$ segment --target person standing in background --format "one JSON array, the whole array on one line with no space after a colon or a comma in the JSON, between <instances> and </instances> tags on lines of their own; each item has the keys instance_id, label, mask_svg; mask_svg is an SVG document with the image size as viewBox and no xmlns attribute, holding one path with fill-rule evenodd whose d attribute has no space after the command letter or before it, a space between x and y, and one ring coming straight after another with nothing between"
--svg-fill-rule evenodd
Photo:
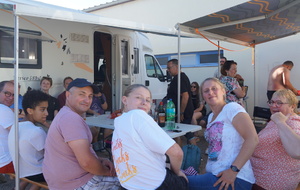
<instances>
[{"instance_id":1,"label":"person standing in background","mask_svg":"<svg viewBox=\"0 0 300 190\"><path fill-rule=\"evenodd\" d=\"M68 87L69 83L73 81L73 77L72 79L69 75L68 77L65 77L63 81L63 85L65 89L65 91L64 91L60 94L59 94L57 98L59 103L59 109L60 109L65 105L66 101L66 90Z\"/></svg>"},{"instance_id":2,"label":"person standing in background","mask_svg":"<svg viewBox=\"0 0 300 190\"><path fill-rule=\"evenodd\" d=\"M223 65L227 60L227 58L225 57L220 57L220 65L215 71L213 77L218 78L220 78L221 74L221 72L220 72Z\"/></svg>"},{"instance_id":3,"label":"person standing in background","mask_svg":"<svg viewBox=\"0 0 300 190\"><path fill-rule=\"evenodd\" d=\"M53 82L52 78L47 76L43 76L40 82L40 87L41 91L49 95L50 97L48 101L48 109L47 107L48 114L47 119L48 121L52 121L58 112L59 110L59 104L57 99L49 94L49 91L52 86ZM47 125L46 127L48 127Z\"/></svg>"},{"instance_id":4,"label":"person standing in background","mask_svg":"<svg viewBox=\"0 0 300 190\"><path fill-rule=\"evenodd\" d=\"M173 78L170 84L169 85L167 92L167 100L172 99L175 105L175 116L176 114L175 122L177 122L177 117L180 117L180 122L186 124L191 124L192 118L194 111L194 107L193 107L191 90L190 85L190 81L187 75L183 72L181 72L179 67L178 66L178 60L176 59L172 59L167 62L167 70ZM193 133L190 133L190 132L185 135L189 142L192 144L196 145L196 142L200 140L199 139L198 137L194 137ZM177 101L178 93L178 75L180 72L180 80L181 78L180 85L181 83L180 90L180 113L177 113L177 109L178 105Z\"/></svg>"},{"instance_id":5,"label":"person standing in background","mask_svg":"<svg viewBox=\"0 0 300 190\"><path fill-rule=\"evenodd\" d=\"M284 89L290 89L295 95L299 95L297 89L295 88L294 87L290 81L290 72L294 66L293 62L291 61L286 61L281 65L277 66L273 68L270 72L268 80L267 92L267 96L268 100L271 100L272 96L277 90Z\"/></svg>"}]
</instances>

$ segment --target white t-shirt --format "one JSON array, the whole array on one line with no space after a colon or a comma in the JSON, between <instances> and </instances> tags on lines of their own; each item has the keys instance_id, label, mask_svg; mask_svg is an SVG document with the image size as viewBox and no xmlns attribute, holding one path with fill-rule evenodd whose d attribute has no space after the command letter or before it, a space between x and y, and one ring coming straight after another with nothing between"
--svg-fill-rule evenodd
<instances>
[{"instance_id":1,"label":"white t-shirt","mask_svg":"<svg viewBox=\"0 0 300 190\"><path fill-rule=\"evenodd\" d=\"M12 161L8 148L8 137L9 131L7 128L13 125L14 121L14 114L12 110L7 106L2 104L0 104L0 167L2 167L8 164Z\"/></svg>"},{"instance_id":2,"label":"white t-shirt","mask_svg":"<svg viewBox=\"0 0 300 190\"><path fill-rule=\"evenodd\" d=\"M112 152L114 160L114 163L118 178L122 186L127 189L134 190L138 190L155 189L161 185L165 178L166 174L166 158L165 154L168 149L175 144L174 140L170 138L168 134L143 110L132 110L116 118L114 122L115 129L113 134L112 145Z\"/></svg>"},{"instance_id":3,"label":"white t-shirt","mask_svg":"<svg viewBox=\"0 0 300 190\"><path fill-rule=\"evenodd\" d=\"M29 121L19 122L19 164L20 177L25 177L40 174L42 173L42 164L44 157L44 149L46 137L45 131L40 127L35 126L32 122ZM9 133L8 140L9 150L14 163L15 161L15 127L14 124Z\"/></svg>"},{"instance_id":4,"label":"white t-shirt","mask_svg":"<svg viewBox=\"0 0 300 190\"><path fill-rule=\"evenodd\" d=\"M206 167L206 171L216 175L225 170L229 169L239 153L241 148L244 141L232 124L233 118L239 113L246 113L245 109L234 101L225 105L215 120L211 122L213 116L213 112L209 115L207 128L205 132L205 139L209 142L208 153L208 161ZM237 176L240 179L242 179L251 183L255 183L255 180L250 161L248 160L245 164L240 170Z\"/></svg>"}]
</instances>

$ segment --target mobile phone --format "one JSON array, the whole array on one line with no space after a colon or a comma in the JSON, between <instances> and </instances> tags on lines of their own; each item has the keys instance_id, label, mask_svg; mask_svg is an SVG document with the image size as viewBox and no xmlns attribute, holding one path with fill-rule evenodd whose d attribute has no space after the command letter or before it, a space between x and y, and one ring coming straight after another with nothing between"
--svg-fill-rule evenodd
<instances>
[{"instance_id":1,"label":"mobile phone","mask_svg":"<svg viewBox=\"0 0 300 190\"><path fill-rule=\"evenodd\" d=\"M172 130L172 132L182 132L182 130Z\"/></svg>"}]
</instances>

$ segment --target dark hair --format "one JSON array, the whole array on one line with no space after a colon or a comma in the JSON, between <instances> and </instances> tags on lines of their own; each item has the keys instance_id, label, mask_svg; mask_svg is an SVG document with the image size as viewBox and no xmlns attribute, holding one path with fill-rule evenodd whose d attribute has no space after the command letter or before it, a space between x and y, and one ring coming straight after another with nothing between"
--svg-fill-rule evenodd
<instances>
[{"instance_id":1,"label":"dark hair","mask_svg":"<svg viewBox=\"0 0 300 190\"><path fill-rule=\"evenodd\" d=\"M200 93L199 88L199 84L195 81L194 81L190 84L192 85L193 83L196 87L196 95L199 95Z\"/></svg>"},{"instance_id":2,"label":"dark hair","mask_svg":"<svg viewBox=\"0 0 300 190\"><path fill-rule=\"evenodd\" d=\"M293 67L294 66L293 62L288 60L289 61L285 61L283 64L288 66L292 66Z\"/></svg>"},{"instance_id":3,"label":"dark hair","mask_svg":"<svg viewBox=\"0 0 300 190\"><path fill-rule=\"evenodd\" d=\"M230 70L232 64L233 66L233 64L237 65L237 63L232 60L227 60L229 61L226 61L223 65L221 69L221 74L225 76L227 76L227 75L226 71Z\"/></svg>"},{"instance_id":4,"label":"dark hair","mask_svg":"<svg viewBox=\"0 0 300 190\"><path fill-rule=\"evenodd\" d=\"M196 91L194 92L196 92L195 96L196 94L195 98L196 97L195 103L196 102L195 104L198 106L196 108L195 105L194 105L194 109L198 108L200 104L200 93L199 84L195 81L190 84L193 85L194 84L196 88L195 87ZM192 103L194 104L194 102Z\"/></svg>"},{"instance_id":5,"label":"dark hair","mask_svg":"<svg viewBox=\"0 0 300 190\"><path fill-rule=\"evenodd\" d=\"M51 77L47 76L43 76L40 82L40 86L43 80L48 80L50 82L50 86L52 86L53 82Z\"/></svg>"},{"instance_id":6,"label":"dark hair","mask_svg":"<svg viewBox=\"0 0 300 190\"><path fill-rule=\"evenodd\" d=\"M26 115L28 114L27 109L28 108L35 109L35 107L39 105L41 102L48 101L48 100L50 97L49 95L39 90L30 90L32 91L28 91L24 94L22 103L23 109Z\"/></svg>"},{"instance_id":7,"label":"dark hair","mask_svg":"<svg viewBox=\"0 0 300 190\"><path fill-rule=\"evenodd\" d=\"M10 81L1 81L0 84L0 91L1 93L4 87L7 83L12 83L10 84L14 85L14 83Z\"/></svg>"},{"instance_id":8,"label":"dark hair","mask_svg":"<svg viewBox=\"0 0 300 190\"><path fill-rule=\"evenodd\" d=\"M225 59L226 62L227 60L227 58L223 56L219 58L221 59Z\"/></svg>"},{"instance_id":9,"label":"dark hair","mask_svg":"<svg viewBox=\"0 0 300 190\"><path fill-rule=\"evenodd\" d=\"M67 77L65 77L63 81L63 85L65 82L65 81L69 79L73 81L73 78L69 76Z\"/></svg>"},{"instance_id":10,"label":"dark hair","mask_svg":"<svg viewBox=\"0 0 300 190\"><path fill-rule=\"evenodd\" d=\"M172 62L172 64L178 65L178 59L172 59L170 60L166 63Z\"/></svg>"}]
</instances>

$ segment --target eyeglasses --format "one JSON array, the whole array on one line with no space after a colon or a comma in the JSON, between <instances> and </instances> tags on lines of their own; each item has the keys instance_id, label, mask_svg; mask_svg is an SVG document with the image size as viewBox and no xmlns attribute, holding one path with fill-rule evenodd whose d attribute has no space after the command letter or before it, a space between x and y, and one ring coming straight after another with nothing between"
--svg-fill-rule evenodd
<instances>
[{"instance_id":1,"label":"eyeglasses","mask_svg":"<svg viewBox=\"0 0 300 190\"><path fill-rule=\"evenodd\" d=\"M12 97L10 96L14 97L14 93L9 92L7 91L2 92L4 93L6 97Z\"/></svg>"},{"instance_id":2,"label":"eyeglasses","mask_svg":"<svg viewBox=\"0 0 300 190\"><path fill-rule=\"evenodd\" d=\"M196 86L192 86L191 84L191 88L196 88Z\"/></svg>"},{"instance_id":3,"label":"eyeglasses","mask_svg":"<svg viewBox=\"0 0 300 190\"><path fill-rule=\"evenodd\" d=\"M176 65L174 65L173 65L169 67L168 65L167 69L169 70L173 67Z\"/></svg>"},{"instance_id":4,"label":"eyeglasses","mask_svg":"<svg viewBox=\"0 0 300 190\"><path fill-rule=\"evenodd\" d=\"M290 104L288 103L284 103L280 101L276 101L270 100L266 102L269 104L267 105L271 106L275 105L276 107L280 107L284 104Z\"/></svg>"}]
</instances>

